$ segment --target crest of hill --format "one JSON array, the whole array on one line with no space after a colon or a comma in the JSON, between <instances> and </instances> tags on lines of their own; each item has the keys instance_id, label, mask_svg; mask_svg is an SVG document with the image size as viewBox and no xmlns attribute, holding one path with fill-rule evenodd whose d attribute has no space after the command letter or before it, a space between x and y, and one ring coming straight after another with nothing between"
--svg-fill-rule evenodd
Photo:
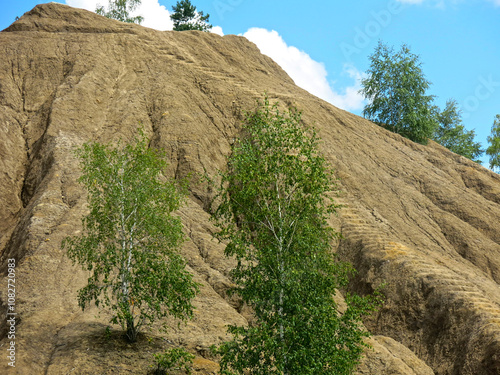
<instances>
[{"instance_id":1,"label":"crest of hill","mask_svg":"<svg viewBox=\"0 0 500 375\"><path fill-rule=\"evenodd\" d=\"M232 261L223 257L223 245L212 240L213 228L209 222L207 209L212 193L201 183L192 183L188 204L180 212L189 239L182 250L197 281L202 284L195 319L184 327L175 325L165 334L156 329L135 346L123 343L117 330L105 339L106 315L97 316L96 308L80 311L76 302L77 290L85 284L87 274L69 261L60 247L61 240L81 229L81 218L86 212L85 195L78 183L79 168L72 150L87 141L114 142L132 140L141 122L154 147L164 147L169 157L169 175L179 178L206 171L213 176L224 167L229 148L239 131L244 112L255 108L255 100L267 92L271 99L302 110L304 122L319 129L322 151L340 179L341 188L339 216L331 218L331 224L343 233L343 238L336 246L338 257L352 262L360 273L350 287L360 293L369 292L384 282L387 300L382 309L364 324L374 335L370 342L373 346L358 369L359 374L500 374L500 176L432 142L426 146L416 144L331 105L298 88L285 72L246 38L195 32L161 32L100 17L94 13L54 3L38 5L0 34L0 183L0 264L5 271L8 258L16 259L16 306L19 336L16 369L19 374L96 373L147 373L152 354L171 344L182 345L197 354L194 372L207 375L217 370L207 348L225 338L226 324L244 324L252 317L237 301L226 298ZM2 310L6 309L6 277L2 277ZM0 368L8 370L5 360ZM2 320L2 332L8 328Z\"/></svg>"}]
</instances>

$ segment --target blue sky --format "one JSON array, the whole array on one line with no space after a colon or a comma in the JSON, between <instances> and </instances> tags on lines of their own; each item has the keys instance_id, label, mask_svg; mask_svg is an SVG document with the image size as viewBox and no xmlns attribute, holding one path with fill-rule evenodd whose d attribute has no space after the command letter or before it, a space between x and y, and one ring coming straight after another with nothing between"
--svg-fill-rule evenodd
<instances>
[{"instance_id":1,"label":"blue sky","mask_svg":"<svg viewBox=\"0 0 500 375\"><path fill-rule=\"evenodd\" d=\"M380 40L397 48L404 42L420 57L426 77L432 84L429 93L436 96L436 104L443 109L447 99L454 98L461 105L465 127L476 131L477 139L486 149L488 136L496 114L500 114L500 0L409 0L305 1L221 0L191 0L198 9L210 14L210 20L216 33L244 35L282 66L298 85L339 107L360 115L364 104L363 98L358 94L360 79L369 66L368 58ZM142 0L142 6L137 12L146 18L143 25L162 30L172 29L169 12L177 0ZM0 29L7 27L14 19L43 1L29 0L1 0ZM57 2L94 11L97 2L106 4L108 0L61 0ZM485 155L483 165L489 166Z\"/></svg>"}]
</instances>

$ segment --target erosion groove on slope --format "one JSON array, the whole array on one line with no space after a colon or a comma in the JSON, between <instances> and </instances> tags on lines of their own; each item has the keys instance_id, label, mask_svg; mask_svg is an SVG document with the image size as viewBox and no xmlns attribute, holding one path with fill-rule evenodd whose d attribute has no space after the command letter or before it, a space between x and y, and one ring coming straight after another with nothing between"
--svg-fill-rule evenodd
<instances>
[{"instance_id":1,"label":"erosion groove on slope","mask_svg":"<svg viewBox=\"0 0 500 375\"><path fill-rule=\"evenodd\" d=\"M355 204L345 198L338 201L342 206L341 213L342 233L345 243L341 245L340 253L351 260L357 268L366 272L365 281L373 285L373 280L390 277L388 272L380 272L378 276L373 274L373 264L381 264L381 269L390 262L390 269L402 272L413 280L418 289L408 289L401 293L390 293L392 300L388 301L389 305L406 303L405 299L416 301L411 295L416 293L421 302L433 306L432 315L426 316L429 312L423 311L415 319L422 327L412 335L414 321L410 322L406 321L397 322L389 317L387 325L394 324L393 333L397 338L399 329L404 329L406 333L405 337L399 337L403 343L415 352L435 369L441 370L451 368L458 373L466 368L474 374L487 373L472 363L478 356L482 357L482 362L487 363L492 360L491 353L500 352L500 305L485 297L485 291L452 270L445 266L450 259L442 258L434 259L390 239L389 235L362 214ZM448 355L452 352L461 359L458 363L443 364L445 351ZM482 352L477 346L478 342L490 343L490 347ZM362 258L361 262L357 260L358 255L352 252L352 248L358 248ZM376 332L379 328L369 323L368 327ZM498 364L490 363L491 369L497 368ZM371 271L365 271L366 267L370 267ZM415 305L413 309L418 310L419 306ZM394 296L400 297L399 302ZM370 259L370 265L365 263ZM394 309L393 305L387 309Z\"/></svg>"}]
</instances>

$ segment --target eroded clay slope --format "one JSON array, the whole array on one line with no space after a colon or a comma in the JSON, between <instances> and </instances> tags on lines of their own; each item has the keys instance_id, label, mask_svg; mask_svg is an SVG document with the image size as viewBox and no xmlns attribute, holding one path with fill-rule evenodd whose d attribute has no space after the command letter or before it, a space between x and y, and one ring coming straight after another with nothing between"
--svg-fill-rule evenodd
<instances>
[{"instance_id":1,"label":"eroded clay slope","mask_svg":"<svg viewBox=\"0 0 500 375\"><path fill-rule=\"evenodd\" d=\"M225 165L225 158L238 131L243 111L254 108L255 100L265 92L285 105L294 105L303 111L305 122L320 129L323 150L341 181L343 207L331 223L344 234L338 248L339 256L354 263L359 272L351 287L360 292L369 292L384 282L387 300L380 312L365 322L373 333L372 348L359 368L361 374L500 374L500 177L432 142L427 146L417 145L322 101L295 86L282 69L244 38L195 32L160 32L99 17L92 13L53 3L38 6L0 34L0 223L1 269L5 271L7 258L16 258L16 310L18 314L16 371L20 374L85 374L148 373L153 354L171 343L183 345L196 354L195 372L203 375L217 370L208 353L209 346L225 338L225 324L246 324L247 311L224 296L232 263L223 257L223 246L212 239L207 207L212 193L201 183L193 182L188 205L180 211L189 239L182 250L195 277L202 284L195 319L185 326L172 324L167 334L154 330L134 346L121 341L117 330L105 338L106 316L94 308L81 312L76 303L77 290L84 285L87 274L71 263L60 248L61 239L80 230L80 218L85 214L85 195L76 181L79 172L73 149L86 141L115 142L132 140L141 122L154 147L166 148L170 159L169 175L181 178L193 172L214 174ZM1 285L2 307L5 312L5 277ZM0 361L0 371L6 370L7 361Z\"/></svg>"}]
</instances>

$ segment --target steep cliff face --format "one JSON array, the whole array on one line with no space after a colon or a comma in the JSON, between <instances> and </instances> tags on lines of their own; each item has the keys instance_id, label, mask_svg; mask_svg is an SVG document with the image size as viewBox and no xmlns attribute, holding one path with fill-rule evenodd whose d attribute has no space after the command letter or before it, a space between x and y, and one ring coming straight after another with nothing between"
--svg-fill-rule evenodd
<instances>
[{"instance_id":1,"label":"steep cliff face","mask_svg":"<svg viewBox=\"0 0 500 375\"><path fill-rule=\"evenodd\" d=\"M76 181L80 171L72 150L88 140L107 142L133 139L141 122L153 146L166 149L170 159L169 174L178 178L194 172L214 174L223 167L232 141L238 133L243 111L252 109L264 92L284 105L294 105L303 111L303 121L318 128L323 141L321 147L341 181L343 207L330 223L344 234L336 250L341 258L352 262L359 272L351 287L363 294L385 282L386 304L364 324L374 335L359 374L500 374L500 177L432 142L426 146L415 144L354 115L344 112L296 87L283 70L243 37L215 35L197 32L160 32L99 17L93 13L53 3L38 6L0 34L0 245L2 313L7 308L7 259L16 259L16 371L20 374L83 374L148 373L153 354L172 342L196 353L195 372L201 374L213 373L217 367L208 354L208 347L224 338L227 323L245 324L248 315L236 302L224 298L232 262L223 257L223 246L212 239L213 228L206 210L211 193L202 183L192 183L188 204L180 212L189 239L182 250L197 281L202 284L195 319L185 326L172 324L167 334L154 330L134 346L123 342L117 329L106 339L107 316L94 308L81 312L76 303L77 290L84 285L87 275L78 266L72 265L60 247L61 239L80 230L80 220L86 211L84 192ZM6 358L0 360L0 373L8 369ZM1 322L3 337L8 327L4 318ZM5 349L10 340L3 338L1 345Z\"/></svg>"}]
</instances>

